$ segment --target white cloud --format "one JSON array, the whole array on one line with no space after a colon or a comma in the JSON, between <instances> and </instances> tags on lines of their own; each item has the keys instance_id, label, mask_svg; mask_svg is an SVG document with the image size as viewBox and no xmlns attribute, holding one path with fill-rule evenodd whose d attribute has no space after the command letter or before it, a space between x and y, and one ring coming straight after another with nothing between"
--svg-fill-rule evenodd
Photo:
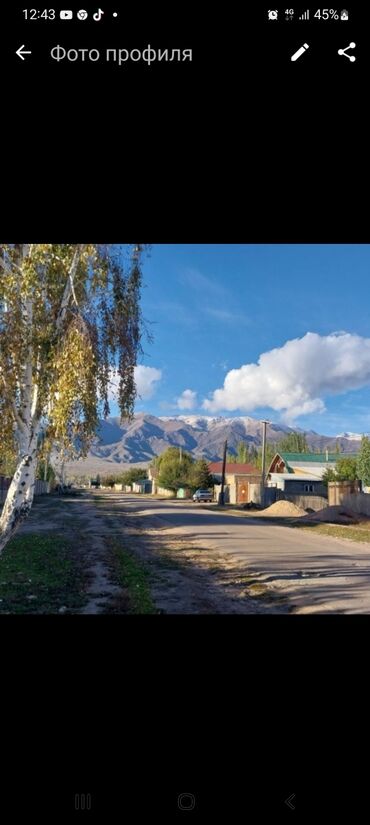
<instances>
[{"instance_id":1,"label":"white cloud","mask_svg":"<svg viewBox=\"0 0 370 825\"><path fill-rule=\"evenodd\" d=\"M159 369L142 365L137 365L134 369L135 385L136 383L137 394L140 399L145 400L151 398L155 391L157 382L161 380L162 376L162 372ZM119 381L117 373L112 372L110 380L110 387L109 396L110 400L115 400Z\"/></svg>"},{"instance_id":2,"label":"white cloud","mask_svg":"<svg viewBox=\"0 0 370 825\"><path fill-rule=\"evenodd\" d=\"M205 307L205 313L214 318L218 321L227 323L248 322L248 317L242 314L234 312L230 310L210 307Z\"/></svg>"},{"instance_id":3,"label":"white cloud","mask_svg":"<svg viewBox=\"0 0 370 825\"><path fill-rule=\"evenodd\" d=\"M152 397L156 389L156 383L162 379L162 373L159 369L142 365L136 366L134 371L137 390L138 395L144 400Z\"/></svg>"},{"instance_id":4,"label":"white cloud","mask_svg":"<svg viewBox=\"0 0 370 825\"><path fill-rule=\"evenodd\" d=\"M197 401L197 393L189 389L185 389L182 393L176 400L178 409L191 410L195 408Z\"/></svg>"},{"instance_id":5,"label":"white cloud","mask_svg":"<svg viewBox=\"0 0 370 825\"><path fill-rule=\"evenodd\" d=\"M250 412L260 407L267 407L280 412L285 422L291 422L300 415L325 411L324 395L344 393L370 384L370 339L344 332L336 333L324 336L309 332L301 338L288 341L281 347L261 354L257 364L251 363L229 371L226 376L223 387L215 390L210 398L205 400L202 405L205 410L212 412L223 410L241 410Z\"/></svg>"},{"instance_id":6,"label":"white cloud","mask_svg":"<svg viewBox=\"0 0 370 825\"><path fill-rule=\"evenodd\" d=\"M213 277L207 277L197 269L188 267L186 267L182 272L179 279L179 282L191 288L195 291L204 293L218 297L224 298L229 294L229 290L222 284Z\"/></svg>"}]
</instances>

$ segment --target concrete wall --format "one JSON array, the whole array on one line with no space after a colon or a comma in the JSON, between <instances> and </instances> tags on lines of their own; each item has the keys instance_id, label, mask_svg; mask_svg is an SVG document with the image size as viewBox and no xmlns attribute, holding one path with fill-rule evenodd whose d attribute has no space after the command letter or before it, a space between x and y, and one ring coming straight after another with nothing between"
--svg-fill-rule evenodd
<instances>
[{"instance_id":1,"label":"concrete wall","mask_svg":"<svg viewBox=\"0 0 370 825\"><path fill-rule=\"evenodd\" d=\"M157 494L164 497L169 498L175 498L176 496L174 492L174 491L166 489L166 488L157 487Z\"/></svg>"},{"instance_id":2,"label":"concrete wall","mask_svg":"<svg viewBox=\"0 0 370 825\"><path fill-rule=\"evenodd\" d=\"M221 484L215 484L213 489L214 491L214 502L215 500L218 504L220 500L221 488ZM229 497L230 493L228 485L224 485L224 502L226 503L230 503L230 499Z\"/></svg>"},{"instance_id":3,"label":"concrete wall","mask_svg":"<svg viewBox=\"0 0 370 825\"><path fill-rule=\"evenodd\" d=\"M228 490L228 500L230 504L236 504L237 502L237 488L235 483L229 483L227 484Z\"/></svg>"},{"instance_id":4,"label":"concrete wall","mask_svg":"<svg viewBox=\"0 0 370 825\"><path fill-rule=\"evenodd\" d=\"M249 483L249 501L256 503L261 503L261 487L260 483ZM225 503L236 504L236 484L228 484L224 486L224 499ZM214 501L219 502L219 499L221 491L221 484L214 484ZM275 496L272 500L275 501ZM275 495L275 488L274 490L274 497Z\"/></svg>"},{"instance_id":5,"label":"concrete wall","mask_svg":"<svg viewBox=\"0 0 370 825\"><path fill-rule=\"evenodd\" d=\"M343 497L342 503L344 507L346 506L355 512L361 514L365 515L370 516L370 495L366 493L357 493L353 494L350 494Z\"/></svg>"}]
</instances>

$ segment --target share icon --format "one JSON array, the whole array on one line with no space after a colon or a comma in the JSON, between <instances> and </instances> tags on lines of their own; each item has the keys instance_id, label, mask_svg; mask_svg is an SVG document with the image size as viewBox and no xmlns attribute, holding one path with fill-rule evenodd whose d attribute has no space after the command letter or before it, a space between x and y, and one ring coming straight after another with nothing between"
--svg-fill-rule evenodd
<instances>
[{"instance_id":1,"label":"share icon","mask_svg":"<svg viewBox=\"0 0 370 825\"><path fill-rule=\"evenodd\" d=\"M351 62L354 62L357 58L353 55L348 55L347 52L348 49L352 49L356 47L356 43L352 42L344 49L339 49L338 52L339 55L343 55L347 57Z\"/></svg>"}]
</instances>

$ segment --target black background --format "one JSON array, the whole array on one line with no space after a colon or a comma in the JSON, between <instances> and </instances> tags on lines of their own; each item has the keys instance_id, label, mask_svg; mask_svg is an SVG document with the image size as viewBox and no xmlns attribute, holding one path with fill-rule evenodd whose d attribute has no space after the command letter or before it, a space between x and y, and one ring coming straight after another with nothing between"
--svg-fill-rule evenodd
<instances>
[{"instance_id":1,"label":"black background","mask_svg":"<svg viewBox=\"0 0 370 825\"><path fill-rule=\"evenodd\" d=\"M2 236L4 240L67 241L230 243L265 242L368 242L368 24L363 12L353 12L353 23L268 23L262 9L189 4L121 8L118 24L72 24L18 23L15 9L2 17L1 40L2 104ZM35 813L43 821L95 818L97 822L142 821L142 814L165 821L220 818L231 822L290 819L366 811L366 781L361 774L360 739L366 742L368 617L99 617L1 618L3 725L1 806L11 816ZM100 48L104 41L111 48L193 48L193 62L123 66L50 61L47 56L49 45ZM194 792L197 802L194 812L178 812L177 794ZM92 793L93 811L74 813L74 795ZM356 43L356 64L335 53L353 39ZM311 49L293 66L289 56L305 41ZM14 53L23 42L34 54L23 62ZM293 813L283 801L296 792L297 808Z\"/></svg>"},{"instance_id":2,"label":"black background","mask_svg":"<svg viewBox=\"0 0 370 825\"><path fill-rule=\"evenodd\" d=\"M359 10L351 12L351 22L273 22L266 19L266 10L248 8L243 15L235 3L224 9L190 3L175 9L172 4L146 10L132 6L120 10L120 20L101 23L74 21L15 23L16 11L11 16L12 27L3 24L1 53L5 92L2 130L4 166L10 166L12 185L7 191L4 230L29 227L49 238L63 231L68 239L81 237L81 227L91 236L119 241L139 229L149 241L193 241L366 240L367 217L357 204L364 194L363 160L367 166L367 18ZM57 62L48 57L51 46L59 44L66 48L144 48L149 43L158 48L193 48L193 61L133 64ZM354 38L357 58L354 64L336 52ZM311 42L309 51L293 65L289 56L307 39ZM23 42L33 53L22 62L14 53Z\"/></svg>"}]
</instances>

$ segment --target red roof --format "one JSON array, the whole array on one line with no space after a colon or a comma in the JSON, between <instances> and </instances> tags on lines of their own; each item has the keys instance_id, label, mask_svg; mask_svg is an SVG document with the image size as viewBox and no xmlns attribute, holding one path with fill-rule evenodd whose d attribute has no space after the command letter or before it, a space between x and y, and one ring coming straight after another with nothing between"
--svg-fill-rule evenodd
<instances>
[{"instance_id":1,"label":"red roof","mask_svg":"<svg viewBox=\"0 0 370 825\"><path fill-rule=\"evenodd\" d=\"M247 463L226 463L225 472L232 474L249 474L260 475L261 471L257 468L251 464ZM209 463L208 468L210 473L218 474L222 474L222 461L218 462Z\"/></svg>"}]
</instances>

